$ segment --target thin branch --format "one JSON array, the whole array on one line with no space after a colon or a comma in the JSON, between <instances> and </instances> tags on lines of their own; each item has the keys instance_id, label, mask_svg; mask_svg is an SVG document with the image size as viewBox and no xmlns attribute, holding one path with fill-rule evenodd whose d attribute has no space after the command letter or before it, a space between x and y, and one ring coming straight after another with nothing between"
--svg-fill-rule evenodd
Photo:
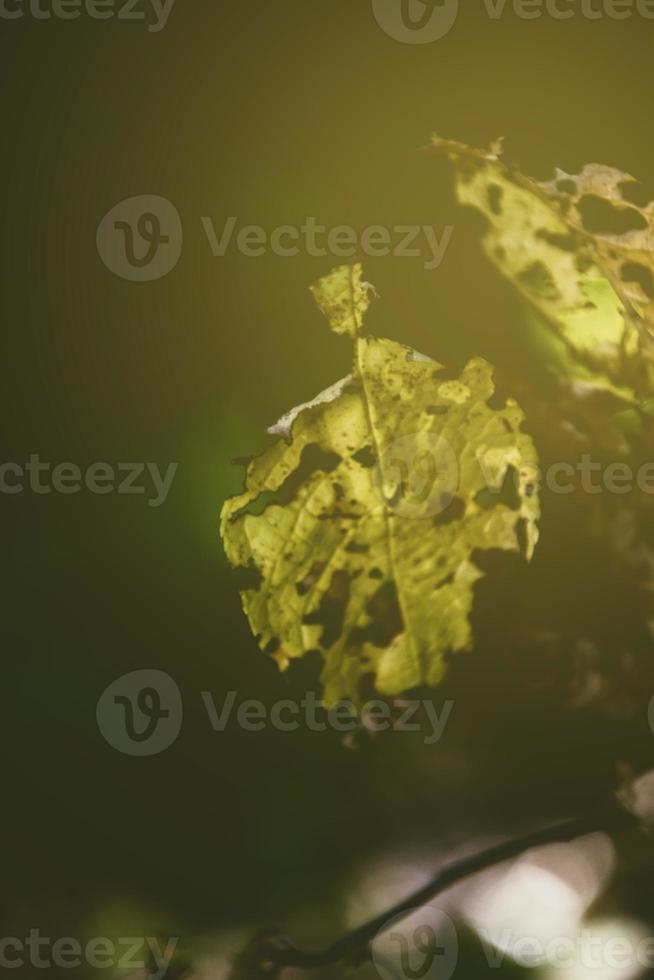
<instances>
[{"instance_id":1,"label":"thin branch","mask_svg":"<svg viewBox=\"0 0 654 980\"><path fill-rule=\"evenodd\" d=\"M444 890L468 876L520 855L531 848L559 842L565 842L584 835L597 832L614 832L641 826L638 820L626 810L615 806L592 817L578 818L554 825L504 842L445 866L427 884L387 911L342 937L329 947L321 950L303 950L283 935L268 933L257 938L236 963L232 980L247 976L243 968L249 969L248 977L252 978L253 972L261 978L279 976L281 970L287 967L295 967L308 970L329 966L350 959L362 961L370 958L370 943L389 921L409 912L431 900Z\"/></svg>"}]
</instances>

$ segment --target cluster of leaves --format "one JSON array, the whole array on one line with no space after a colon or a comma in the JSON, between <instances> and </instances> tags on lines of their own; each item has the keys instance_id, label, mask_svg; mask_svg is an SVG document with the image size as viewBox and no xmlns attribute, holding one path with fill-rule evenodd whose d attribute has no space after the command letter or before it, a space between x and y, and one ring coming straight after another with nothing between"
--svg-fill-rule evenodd
<instances>
[{"instance_id":1,"label":"cluster of leaves","mask_svg":"<svg viewBox=\"0 0 654 980\"><path fill-rule=\"evenodd\" d=\"M545 396L517 377L510 379L524 406L539 452L546 462L575 459L588 452L595 461L627 463L632 473L654 458L653 392L654 386L654 195L634 177L608 166L589 164L577 176L557 169L554 181L537 182L503 159L501 141L485 151L434 136L432 148L452 161L457 200L484 216L481 244L488 258L524 301L523 323L530 336L533 352L549 366L552 381ZM576 703L600 699L609 713L646 715L638 701L639 674L649 674L635 663L642 653L649 661L654 623L654 527L651 495L640 493L591 495L577 486L579 526L576 548L594 547L604 557L605 595L613 604L614 635L604 639L596 633L589 643L598 610L586 609L569 641L553 632L551 644L571 662L576 659L582 664L576 672ZM629 598L628 609L620 611L620 596ZM641 695L649 698L649 683Z\"/></svg>"},{"instance_id":2,"label":"cluster of leaves","mask_svg":"<svg viewBox=\"0 0 654 980\"><path fill-rule=\"evenodd\" d=\"M538 539L537 453L532 438L523 431L523 411L512 397L495 405L492 367L476 357L453 379L439 363L392 341L364 334L364 318L374 294L358 265L339 267L312 288L333 332L348 336L354 351L352 372L307 404L294 409L269 430L280 439L247 467L244 492L224 504L221 529L229 560L253 573L252 585L242 593L243 606L259 644L282 668L312 650L323 655L325 699L360 701L371 688L390 696L442 679L449 654L472 646L470 615L485 551L515 552L530 560ZM548 440L563 431L577 449L597 446L636 462L650 444L654 398L654 206L635 179L610 167L589 165L577 176L558 171L554 182L538 183L504 161L500 143L485 151L435 137L432 149L452 159L458 201L485 216L482 245L489 259L525 300L531 329L557 380L552 400L542 405L514 384L540 452L548 453ZM642 500L626 506L602 501L601 532L615 542L616 562L654 595L654 541L650 546Z\"/></svg>"}]
</instances>

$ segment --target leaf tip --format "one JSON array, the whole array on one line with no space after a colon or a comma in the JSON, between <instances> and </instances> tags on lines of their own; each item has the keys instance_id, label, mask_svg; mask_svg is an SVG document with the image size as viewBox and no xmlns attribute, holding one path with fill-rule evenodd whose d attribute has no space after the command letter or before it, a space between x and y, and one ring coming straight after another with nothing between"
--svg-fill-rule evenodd
<instances>
[{"instance_id":1,"label":"leaf tip","mask_svg":"<svg viewBox=\"0 0 654 980\"><path fill-rule=\"evenodd\" d=\"M357 262L352 265L344 265L336 268L309 288L317 304L328 320L331 328L336 334L347 334L355 338L361 330L363 319L370 305L371 297L378 295L376 289L369 283L362 280L362 264Z\"/></svg>"}]
</instances>

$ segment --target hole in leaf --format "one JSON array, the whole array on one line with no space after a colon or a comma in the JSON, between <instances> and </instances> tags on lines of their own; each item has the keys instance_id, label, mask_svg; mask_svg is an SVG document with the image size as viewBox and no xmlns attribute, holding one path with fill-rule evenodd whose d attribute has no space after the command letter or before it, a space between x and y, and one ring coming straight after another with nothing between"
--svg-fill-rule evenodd
<instances>
[{"instance_id":1,"label":"hole in leaf","mask_svg":"<svg viewBox=\"0 0 654 980\"><path fill-rule=\"evenodd\" d=\"M375 686L375 676L373 672L369 672L360 676L357 686L357 692L362 703L370 702L375 699L377 692Z\"/></svg>"},{"instance_id":2,"label":"hole in leaf","mask_svg":"<svg viewBox=\"0 0 654 980\"><path fill-rule=\"evenodd\" d=\"M559 298L559 291L551 274L543 262L536 261L520 272L517 278L529 290L534 293L547 299L555 299Z\"/></svg>"},{"instance_id":3,"label":"hole in leaf","mask_svg":"<svg viewBox=\"0 0 654 980\"><path fill-rule=\"evenodd\" d=\"M323 596L317 610L303 617L303 624L323 626L320 641L324 649L330 649L342 634L345 612L350 594L350 579L348 573L341 568L333 573L329 588Z\"/></svg>"},{"instance_id":4,"label":"hole in leaf","mask_svg":"<svg viewBox=\"0 0 654 980\"><path fill-rule=\"evenodd\" d=\"M282 499L283 504L289 503L293 498L301 485L316 472L321 471L328 474L334 470L342 460L337 454L325 451L315 444L304 447L298 466L294 472L290 474L279 489L278 493Z\"/></svg>"},{"instance_id":5,"label":"hole in leaf","mask_svg":"<svg viewBox=\"0 0 654 980\"><path fill-rule=\"evenodd\" d=\"M487 487L477 493L475 497L475 502L484 509L488 510L499 504L503 504L511 510L515 510L519 509L521 502L517 489L517 474L514 467L508 466L501 488L497 488Z\"/></svg>"},{"instance_id":6,"label":"hole in leaf","mask_svg":"<svg viewBox=\"0 0 654 980\"><path fill-rule=\"evenodd\" d=\"M565 194L573 195L577 192L577 187L575 181L569 178L565 178L557 181L555 186L558 191Z\"/></svg>"},{"instance_id":7,"label":"hole in leaf","mask_svg":"<svg viewBox=\"0 0 654 980\"><path fill-rule=\"evenodd\" d=\"M621 277L624 282L634 282L639 284L647 297L654 298L654 276L649 268L642 264L633 262L623 264L621 271Z\"/></svg>"},{"instance_id":8,"label":"hole in leaf","mask_svg":"<svg viewBox=\"0 0 654 980\"><path fill-rule=\"evenodd\" d=\"M445 504L444 509L434 517L434 526L442 527L454 522L461 520L465 512L465 503L460 497L455 497ZM445 498L447 501L449 498Z\"/></svg>"},{"instance_id":9,"label":"hole in leaf","mask_svg":"<svg viewBox=\"0 0 654 980\"><path fill-rule=\"evenodd\" d=\"M304 448L298 466L286 479L277 491L265 491L235 515L231 520L235 520L245 513L255 516L260 516L270 505L286 506L291 503L299 488L316 472L321 471L327 474L333 471L342 460L337 454L324 451L314 443Z\"/></svg>"},{"instance_id":10,"label":"hole in leaf","mask_svg":"<svg viewBox=\"0 0 654 980\"><path fill-rule=\"evenodd\" d=\"M507 563L511 557L511 553L499 548L493 548L491 549L476 549L472 552L471 559L474 564L486 575L491 576L496 576L500 581L502 572L506 569Z\"/></svg>"},{"instance_id":11,"label":"hole in leaf","mask_svg":"<svg viewBox=\"0 0 654 980\"><path fill-rule=\"evenodd\" d=\"M383 647L388 645L405 628L398 600L396 587L394 581L385 582L366 605L366 610L372 621L369 625L362 627L356 627L351 631L350 639L355 646L360 646L367 642Z\"/></svg>"},{"instance_id":12,"label":"hole in leaf","mask_svg":"<svg viewBox=\"0 0 654 980\"><path fill-rule=\"evenodd\" d=\"M497 215L501 215L501 204L503 196L503 190L498 184L490 184L488 187L488 200L490 209L493 214Z\"/></svg>"},{"instance_id":13,"label":"hole in leaf","mask_svg":"<svg viewBox=\"0 0 654 980\"><path fill-rule=\"evenodd\" d=\"M638 211L632 208L619 208L612 203L595 195L585 195L577 205L585 229L594 234L601 234L622 235L628 232L647 228L647 221Z\"/></svg>"},{"instance_id":14,"label":"hole in leaf","mask_svg":"<svg viewBox=\"0 0 654 980\"><path fill-rule=\"evenodd\" d=\"M252 564L246 567L242 566L235 569L233 573L234 574L236 587L239 591L258 591L263 581L263 577L258 568Z\"/></svg>"},{"instance_id":15,"label":"hole in leaf","mask_svg":"<svg viewBox=\"0 0 654 980\"><path fill-rule=\"evenodd\" d=\"M374 466L376 462L376 458L372 450L371 446L368 445L355 453L352 458L362 466L365 468L370 468Z\"/></svg>"},{"instance_id":16,"label":"hole in leaf","mask_svg":"<svg viewBox=\"0 0 654 980\"><path fill-rule=\"evenodd\" d=\"M248 514L254 516L260 516L269 506L282 503L278 492L264 491L239 512L233 516L232 520L236 520L244 514Z\"/></svg>"}]
</instances>

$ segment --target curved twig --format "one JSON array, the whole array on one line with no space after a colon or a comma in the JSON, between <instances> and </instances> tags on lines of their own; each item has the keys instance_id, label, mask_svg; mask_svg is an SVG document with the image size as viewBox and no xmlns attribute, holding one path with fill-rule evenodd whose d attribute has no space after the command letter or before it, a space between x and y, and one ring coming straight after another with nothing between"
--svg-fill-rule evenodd
<instances>
[{"instance_id":1,"label":"curved twig","mask_svg":"<svg viewBox=\"0 0 654 980\"><path fill-rule=\"evenodd\" d=\"M569 840L595 832L612 832L641 826L638 820L627 810L614 806L594 816L574 819L547 827L504 842L445 866L427 884L387 911L342 937L330 946L320 950L305 950L298 947L289 939L281 934L266 934L258 936L236 963L232 980L246 976L242 969L247 968L249 980L254 973L261 978L278 976L283 968L294 967L309 970L328 966L350 959L364 961L370 957L370 943L389 921L409 912L426 903L448 887L468 876L520 855L531 848Z\"/></svg>"}]
</instances>

